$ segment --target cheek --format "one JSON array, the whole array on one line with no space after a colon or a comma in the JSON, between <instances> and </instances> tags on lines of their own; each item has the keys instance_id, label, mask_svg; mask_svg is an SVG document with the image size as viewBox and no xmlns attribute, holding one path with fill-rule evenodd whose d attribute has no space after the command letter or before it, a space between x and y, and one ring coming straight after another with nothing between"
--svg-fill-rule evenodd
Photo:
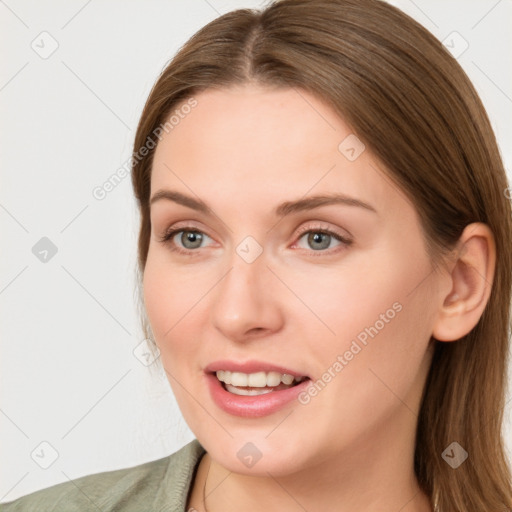
<instances>
[{"instance_id":1,"label":"cheek","mask_svg":"<svg viewBox=\"0 0 512 512\"><path fill-rule=\"evenodd\" d=\"M364 381L377 379L371 372L371 368L390 384L395 384L403 389L414 380L423 359L430 337L434 312L432 283L434 278L430 273L430 265L419 245L417 250L390 250L385 253L369 254L357 259L357 265L348 264L342 268L308 275L304 273L297 283L297 294L315 315L304 315L302 332L309 332L308 349L318 363L316 379L330 369L344 378L335 379L340 386L346 378L349 389L361 388L364 394ZM336 362L340 362L341 355L343 368L339 364L333 369ZM410 257L416 251L416 257Z\"/></svg>"},{"instance_id":2,"label":"cheek","mask_svg":"<svg viewBox=\"0 0 512 512\"><path fill-rule=\"evenodd\" d=\"M297 296L310 311L305 314L301 313L299 322L309 325L309 332L315 331L312 347L318 354L324 354L331 357L343 349L347 349L353 339L357 338L362 342L389 330L389 324L400 322L405 304L410 300L406 296L416 277L417 271L410 272L395 262L394 266L388 265L385 271L374 263L369 256L366 261L358 260L356 265L347 265L342 267L296 275L294 290ZM298 304L296 308L303 310L304 306Z\"/></svg>"},{"instance_id":3,"label":"cheek","mask_svg":"<svg viewBox=\"0 0 512 512\"><path fill-rule=\"evenodd\" d=\"M175 278L179 273L173 273L160 255L149 252L143 279L143 289L144 303L156 342L161 352L163 362L165 363L166 355L170 348L172 340L176 339L176 335L183 327L186 316L188 305L191 301L188 296L193 293L194 286L188 285Z\"/></svg>"},{"instance_id":4,"label":"cheek","mask_svg":"<svg viewBox=\"0 0 512 512\"><path fill-rule=\"evenodd\" d=\"M329 382L319 394L323 395L313 407L318 407L318 414L329 404L344 404L334 409L342 415L348 410L360 417L358 421L368 421L368 410L374 411L374 417L385 414L390 407L401 406L398 397L406 398L415 387L423 367L423 363L430 338L433 319L435 313L432 299L434 278L430 273L428 261L419 259L407 261L405 257L397 257L383 265L366 267L369 271L365 272L354 269L336 286L327 287L327 293L323 300L313 301L319 315L335 333L322 336L319 344L312 346L317 360L321 362L316 378Z\"/></svg>"},{"instance_id":5,"label":"cheek","mask_svg":"<svg viewBox=\"0 0 512 512\"><path fill-rule=\"evenodd\" d=\"M188 382L193 374L194 351L193 338L190 334L191 324L187 323L192 315L187 315L187 311L190 310L189 301L180 290L188 287L172 278L173 273L169 271L168 265L161 263L156 257L148 255L146 266L143 277L143 295L147 314L156 343L160 352L160 361L180 409L185 418L190 418L190 400L183 391L183 386L190 387Z\"/></svg>"},{"instance_id":6,"label":"cheek","mask_svg":"<svg viewBox=\"0 0 512 512\"><path fill-rule=\"evenodd\" d=\"M215 282L212 276L201 272L178 268L174 269L164 251L158 249L149 253L143 277L143 294L148 318L158 347L160 351L162 363L166 371L171 373L177 377L190 379L199 367L197 355L200 346L201 334L204 326L202 323L207 316L208 299L207 294ZM175 388L171 378L171 385Z\"/></svg>"},{"instance_id":7,"label":"cheek","mask_svg":"<svg viewBox=\"0 0 512 512\"><path fill-rule=\"evenodd\" d=\"M167 276L162 267L156 260L149 255L147 261L143 279L143 292L145 308L155 336L158 346L162 343L165 333L172 325L172 320L171 316L174 310L171 296L169 292Z\"/></svg>"},{"instance_id":8,"label":"cheek","mask_svg":"<svg viewBox=\"0 0 512 512\"><path fill-rule=\"evenodd\" d=\"M329 334L319 337L320 343L309 345L310 360L317 361L315 379L317 394L303 397L304 413L311 418L317 418L309 433L312 439L316 431L320 430L329 438L338 440L339 446L330 445L330 450L335 450L364 437L364 433L373 432L377 435L386 419L396 415L400 421L414 421L422 386L425 355L429 338L429 314L426 308L428 302L422 294L412 294L408 297L410 280L403 278L391 283L382 283L382 288L375 286L361 288L351 295L347 290L338 291L337 297L339 301L336 308L326 304L324 310L326 323L336 332L336 336Z\"/></svg>"}]
</instances>

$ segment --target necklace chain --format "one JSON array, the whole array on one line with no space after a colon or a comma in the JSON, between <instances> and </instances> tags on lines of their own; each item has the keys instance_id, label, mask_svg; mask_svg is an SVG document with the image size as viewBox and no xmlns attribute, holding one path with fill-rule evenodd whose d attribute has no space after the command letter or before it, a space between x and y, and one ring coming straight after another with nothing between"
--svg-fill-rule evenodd
<instances>
[{"instance_id":1,"label":"necklace chain","mask_svg":"<svg viewBox=\"0 0 512 512\"><path fill-rule=\"evenodd\" d=\"M211 457L209 457L209 461L208 468L203 487L203 501L204 511L207 512L208 512L206 505L206 485L210 470L211 464Z\"/></svg>"}]
</instances>

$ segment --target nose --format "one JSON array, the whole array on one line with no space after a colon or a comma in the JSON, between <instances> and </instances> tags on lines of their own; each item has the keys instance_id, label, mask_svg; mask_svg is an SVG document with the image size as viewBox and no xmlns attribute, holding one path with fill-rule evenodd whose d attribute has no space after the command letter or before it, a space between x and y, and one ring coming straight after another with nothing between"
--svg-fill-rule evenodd
<instances>
[{"instance_id":1,"label":"nose","mask_svg":"<svg viewBox=\"0 0 512 512\"><path fill-rule=\"evenodd\" d=\"M211 310L213 326L225 337L237 342L242 342L257 338L263 337L278 331L282 328L284 317L283 304L280 299L283 295L283 290L278 288L281 284L274 274L267 266L267 262L264 251L255 261L249 263L235 253L231 261L231 267L216 288L216 294L213 298L213 306Z\"/></svg>"}]
</instances>

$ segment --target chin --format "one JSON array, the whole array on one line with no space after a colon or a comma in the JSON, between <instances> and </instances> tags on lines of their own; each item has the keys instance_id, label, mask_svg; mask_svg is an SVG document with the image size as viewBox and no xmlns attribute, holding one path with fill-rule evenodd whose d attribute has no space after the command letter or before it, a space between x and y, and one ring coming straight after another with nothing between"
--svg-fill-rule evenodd
<instances>
[{"instance_id":1,"label":"chin","mask_svg":"<svg viewBox=\"0 0 512 512\"><path fill-rule=\"evenodd\" d=\"M283 431L281 436L276 435L272 440L273 433L267 439L268 429L257 435L252 431L251 435L235 433L233 438L225 439L221 442L217 439L202 440L198 436L198 439L215 462L227 470L238 474L267 477L269 473L276 477L288 475L296 472L307 465L307 456L300 439L301 435L297 440Z\"/></svg>"}]
</instances>

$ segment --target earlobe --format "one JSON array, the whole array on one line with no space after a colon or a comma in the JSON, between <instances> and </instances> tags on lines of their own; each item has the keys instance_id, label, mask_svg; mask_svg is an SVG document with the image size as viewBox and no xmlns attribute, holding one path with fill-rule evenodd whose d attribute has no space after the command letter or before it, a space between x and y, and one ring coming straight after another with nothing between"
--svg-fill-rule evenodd
<instances>
[{"instance_id":1,"label":"earlobe","mask_svg":"<svg viewBox=\"0 0 512 512\"><path fill-rule=\"evenodd\" d=\"M489 227L483 223L472 223L465 228L460 238L455 254L455 261L450 265L451 271L447 277L450 281L451 287L448 294L439 297L440 305L432 336L439 341L456 341L470 332L477 324L487 304L491 291L495 268L496 253L494 237Z\"/></svg>"}]
</instances>

